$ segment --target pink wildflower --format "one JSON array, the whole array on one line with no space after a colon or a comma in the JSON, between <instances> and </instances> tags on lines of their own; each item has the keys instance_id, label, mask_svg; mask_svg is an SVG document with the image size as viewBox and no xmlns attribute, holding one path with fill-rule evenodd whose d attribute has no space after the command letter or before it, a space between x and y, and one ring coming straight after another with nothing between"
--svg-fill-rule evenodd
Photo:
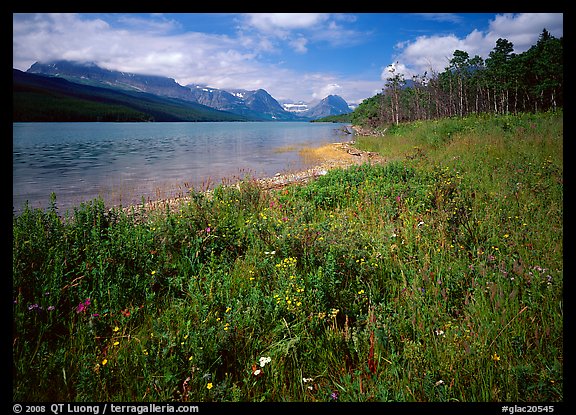
<instances>
[{"instance_id":1,"label":"pink wildflower","mask_svg":"<svg viewBox=\"0 0 576 415\"><path fill-rule=\"evenodd\" d=\"M77 307L77 308L76 312L78 313L85 312L88 308L88 307L91 303L90 299L88 298L82 303L81 301Z\"/></svg>"}]
</instances>

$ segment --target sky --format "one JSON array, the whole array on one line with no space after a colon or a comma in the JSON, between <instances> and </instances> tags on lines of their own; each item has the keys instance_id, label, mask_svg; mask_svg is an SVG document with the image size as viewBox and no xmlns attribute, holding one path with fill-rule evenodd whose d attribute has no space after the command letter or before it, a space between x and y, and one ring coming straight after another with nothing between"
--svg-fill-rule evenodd
<instances>
[{"instance_id":1,"label":"sky","mask_svg":"<svg viewBox=\"0 0 576 415\"><path fill-rule=\"evenodd\" d=\"M13 18L13 68L25 71L36 61L68 60L94 63L108 69L134 73L165 76L175 79L180 85L197 84L223 89L264 89L280 102L293 101L315 102L331 94L340 95L349 103L359 103L381 91L389 74L390 64L408 80L414 75L444 71L455 50L467 51L471 57L478 55L486 59L500 37L513 43L515 53L522 53L535 44L544 27L555 37L563 37L563 13L174 13L59 13L14 13Z\"/></svg>"}]
</instances>

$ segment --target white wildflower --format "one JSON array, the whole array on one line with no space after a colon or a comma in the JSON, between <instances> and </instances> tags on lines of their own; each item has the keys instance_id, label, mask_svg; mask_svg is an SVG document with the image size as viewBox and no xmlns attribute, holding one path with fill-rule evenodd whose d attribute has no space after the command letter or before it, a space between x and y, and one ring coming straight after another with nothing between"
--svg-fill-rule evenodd
<instances>
[{"instance_id":1,"label":"white wildflower","mask_svg":"<svg viewBox=\"0 0 576 415\"><path fill-rule=\"evenodd\" d=\"M259 360L260 367L262 367L262 368L267 364L271 362L271 358L269 357L261 357Z\"/></svg>"}]
</instances>

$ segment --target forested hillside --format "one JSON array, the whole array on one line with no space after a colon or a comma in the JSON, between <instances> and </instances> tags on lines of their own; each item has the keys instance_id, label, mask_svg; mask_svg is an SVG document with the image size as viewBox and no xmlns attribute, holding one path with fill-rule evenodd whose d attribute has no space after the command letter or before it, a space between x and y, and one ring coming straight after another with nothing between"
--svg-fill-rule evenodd
<instances>
[{"instance_id":1,"label":"forested hillside","mask_svg":"<svg viewBox=\"0 0 576 415\"><path fill-rule=\"evenodd\" d=\"M246 121L246 117L215 109L202 105L173 98L169 98L141 92L116 90L74 83L60 78L26 73L13 69L13 122L50 121L85 121L89 122L100 121L130 121L134 122L145 121Z\"/></svg>"},{"instance_id":2,"label":"forested hillside","mask_svg":"<svg viewBox=\"0 0 576 415\"><path fill-rule=\"evenodd\" d=\"M513 53L513 44L505 39L498 39L494 48L485 60L478 55L471 57L466 51L456 50L444 71L438 74L433 71L413 76L408 80L391 65L389 69L389 74L382 92L362 102L352 115L352 123L373 127L391 123L397 124L401 122L485 113L505 114L525 112L536 112L563 107L563 38L557 39L544 29L535 45L525 52L518 54Z\"/></svg>"}]
</instances>

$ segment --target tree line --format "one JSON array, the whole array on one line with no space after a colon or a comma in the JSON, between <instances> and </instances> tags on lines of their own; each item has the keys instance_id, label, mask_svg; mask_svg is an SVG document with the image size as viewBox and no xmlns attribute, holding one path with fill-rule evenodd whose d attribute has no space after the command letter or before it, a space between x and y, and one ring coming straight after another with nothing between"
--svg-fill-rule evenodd
<instances>
[{"instance_id":1,"label":"tree line","mask_svg":"<svg viewBox=\"0 0 576 415\"><path fill-rule=\"evenodd\" d=\"M563 106L563 38L555 38L544 28L536 44L525 52L518 54L513 53L513 43L500 37L486 59L477 55L472 57L465 51L455 50L444 71L440 73L430 70L421 75L414 75L408 81L392 64L388 68L389 74L382 92L362 102L352 116L353 122L374 127L383 124L458 116L483 113L506 114L524 112L537 112L556 109Z\"/></svg>"}]
</instances>

